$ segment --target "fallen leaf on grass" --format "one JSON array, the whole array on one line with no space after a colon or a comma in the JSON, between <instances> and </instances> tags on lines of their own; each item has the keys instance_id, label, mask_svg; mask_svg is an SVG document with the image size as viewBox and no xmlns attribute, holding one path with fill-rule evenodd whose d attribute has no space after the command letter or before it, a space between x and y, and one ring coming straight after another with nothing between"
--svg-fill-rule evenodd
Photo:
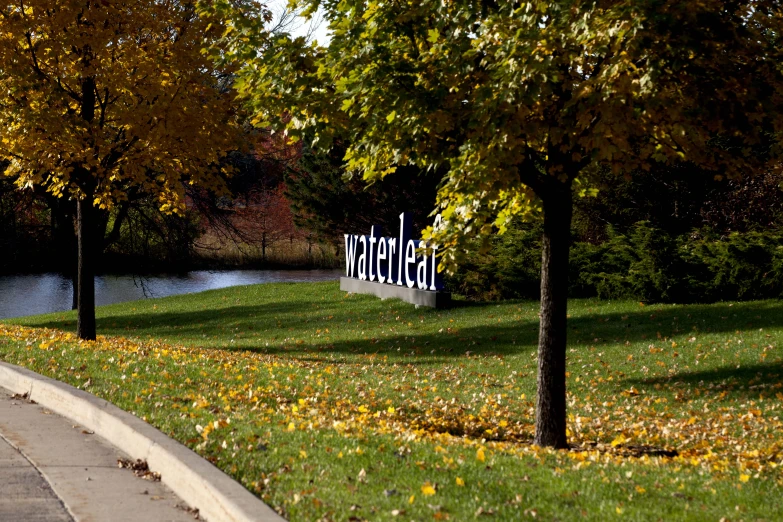
<instances>
[{"instance_id":1,"label":"fallen leaf on grass","mask_svg":"<svg viewBox=\"0 0 783 522\"><path fill-rule=\"evenodd\" d=\"M611 446L613 447L617 447L617 446L622 444L627 441L627 438L622 433L619 435L612 441Z\"/></svg>"},{"instance_id":2,"label":"fallen leaf on grass","mask_svg":"<svg viewBox=\"0 0 783 522\"><path fill-rule=\"evenodd\" d=\"M422 494L426 496L430 496L435 495L436 491L435 487L431 484L431 483L427 482L421 487L421 490Z\"/></svg>"}]
</instances>

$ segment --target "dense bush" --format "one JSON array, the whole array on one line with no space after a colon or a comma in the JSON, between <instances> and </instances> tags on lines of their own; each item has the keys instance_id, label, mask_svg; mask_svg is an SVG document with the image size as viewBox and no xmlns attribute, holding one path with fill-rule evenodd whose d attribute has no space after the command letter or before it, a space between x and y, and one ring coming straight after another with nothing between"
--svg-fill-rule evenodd
<instances>
[{"instance_id":1,"label":"dense bush","mask_svg":"<svg viewBox=\"0 0 783 522\"><path fill-rule=\"evenodd\" d=\"M780 297L783 293L783 231L732 233L726 236L720 236L707 230L693 231L687 235L672 236L646 222L638 222L623 235L609 230L609 239L599 245L576 241L571 251L570 292L573 297L592 296L609 299L635 299L652 302L710 302L720 300L738 300ZM540 225L520 224L505 235L494 238L487 252L474 251L457 274L447 280L454 291L476 299L538 298L540 262Z\"/></svg>"},{"instance_id":2,"label":"dense bush","mask_svg":"<svg viewBox=\"0 0 783 522\"><path fill-rule=\"evenodd\" d=\"M540 285L541 243L542 230L540 226L522 223L503 234L493 237L489 244L483 247L477 240L472 244L469 252L457 273L446 278L447 286L457 293L481 300L495 300L507 298L538 298Z\"/></svg>"},{"instance_id":3,"label":"dense bush","mask_svg":"<svg viewBox=\"0 0 783 522\"><path fill-rule=\"evenodd\" d=\"M715 178L714 172L702 171L688 164L672 167L659 166L648 171L638 172L628 178L600 171L590 183L599 189L595 197L575 197L574 228L581 239L596 243L608 240L612 230L626 235L641 220L674 236L687 234L693 230L707 227L723 234L775 229L783 221L783 171L759 172L741 179L729 180Z\"/></svg>"}]
</instances>

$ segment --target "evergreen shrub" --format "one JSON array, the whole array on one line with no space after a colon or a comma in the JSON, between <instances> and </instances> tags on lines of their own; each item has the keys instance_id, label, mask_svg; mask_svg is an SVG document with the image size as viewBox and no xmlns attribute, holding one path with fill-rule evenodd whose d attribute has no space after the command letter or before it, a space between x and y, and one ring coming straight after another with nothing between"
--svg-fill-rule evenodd
<instances>
[{"instance_id":1,"label":"evergreen shrub","mask_svg":"<svg viewBox=\"0 0 783 522\"><path fill-rule=\"evenodd\" d=\"M709 230L695 230L683 235L672 236L646 222L638 222L623 235L609 229L609 239L598 245L582 242L572 243L569 282L571 297L597 297L605 299L632 299L649 302L687 303L776 298L783 295L783 230L737 233L721 236ZM538 299L539 295L541 228L539 224L519 224L504 235L494 237L484 252L477 243L458 273L446 279L451 290L474 299L493 300L512 298Z\"/></svg>"}]
</instances>

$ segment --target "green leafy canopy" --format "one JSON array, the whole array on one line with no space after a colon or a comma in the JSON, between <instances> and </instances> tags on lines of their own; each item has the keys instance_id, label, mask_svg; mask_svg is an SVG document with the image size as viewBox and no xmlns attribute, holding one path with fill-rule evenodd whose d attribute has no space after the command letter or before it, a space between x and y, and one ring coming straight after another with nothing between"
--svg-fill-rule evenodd
<instances>
[{"instance_id":1,"label":"green leafy canopy","mask_svg":"<svg viewBox=\"0 0 783 522\"><path fill-rule=\"evenodd\" d=\"M656 162L676 163L687 159L722 176L735 177L754 169L778 154L783 123L783 47L779 43L783 22L780 4L774 1L568 0L527 2L463 0L379 1L291 0L294 5L324 12L332 38L326 47L307 43L304 39L264 33L264 18L232 8L228 3L210 7L232 20L220 58L240 61L237 87L255 112L257 124L268 125L328 149L335 135L350 143L345 156L349 170L371 181L392 173L398 165L413 164L426 169L443 168L448 172L438 192L437 210L445 218L437 230L429 229L424 234L446 249L445 265L458 261L464 239L506 227L514 216L533 214L552 191L563 185L585 191L590 173L602 168L627 176Z\"/></svg>"}]
</instances>

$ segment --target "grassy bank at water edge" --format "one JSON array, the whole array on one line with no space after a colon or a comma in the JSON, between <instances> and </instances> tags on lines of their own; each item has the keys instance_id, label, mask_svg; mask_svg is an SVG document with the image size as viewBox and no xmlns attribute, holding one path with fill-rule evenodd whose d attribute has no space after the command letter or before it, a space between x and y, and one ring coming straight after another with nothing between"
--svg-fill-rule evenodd
<instances>
[{"instance_id":1,"label":"grassy bank at water edge","mask_svg":"<svg viewBox=\"0 0 783 522\"><path fill-rule=\"evenodd\" d=\"M571 301L569 310L568 387L570 451L549 451L531 447L534 413L538 303L520 301L486 304L462 303L448 311L417 309L409 304L341 293L336 283L258 285L109 306L98 309L99 341L87 343L74 340L75 318L72 312L5 321L0 327L0 358L78 386L131 411L212 461L291 520L518 520L526 517L544 520L783 520L782 372L783 304L773 301L683 306L645 306L637 302Z\"/></svg>"}]
</instances>

